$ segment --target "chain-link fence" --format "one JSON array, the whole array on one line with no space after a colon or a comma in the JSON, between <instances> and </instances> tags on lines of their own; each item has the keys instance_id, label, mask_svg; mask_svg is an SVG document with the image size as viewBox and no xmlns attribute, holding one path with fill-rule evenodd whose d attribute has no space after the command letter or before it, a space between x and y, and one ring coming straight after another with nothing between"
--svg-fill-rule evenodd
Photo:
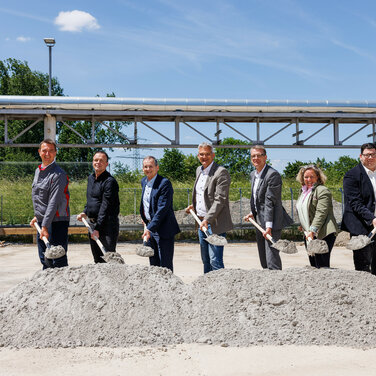
<instances>
[{"instance_id":1,"label":"chain-link fence","mask_svg":"<svg viewBox=\"0 0 376 376\"><path fill-rule=\"evenodd\" d=\"M31 183L29 194L25 194L25 187L12 185L11 192L0 192L0 222L1 226L7 226L28 224L33 217L33 208L31 198ZM121 188L119 193L120 199L120 220L121 224L141 224L141 219L139 213L140 201L142 192L141 188ZM247 187L245 188L230 188L230 207L233 223L237 225L243 224L243 217L250 212L250 205L251 189ZM185 213L184 209L191 203L192 189L184 188L174 188L173 205L177 219L180 224L193 224L193 218ZM70 191L71 197L70 202L71 216L71 225L78 224L74 217L84 209L83 205L86 201L86 190L82 190L82 185L73 182L70 185ZM288 213L297 223L296 202L300 189L284 188L282 192L283 205ZM342 189L331 189L333 196L333 201L334 211L337 222L341 221L343 209L343 194Z\"/></svg>"}]
</instances>

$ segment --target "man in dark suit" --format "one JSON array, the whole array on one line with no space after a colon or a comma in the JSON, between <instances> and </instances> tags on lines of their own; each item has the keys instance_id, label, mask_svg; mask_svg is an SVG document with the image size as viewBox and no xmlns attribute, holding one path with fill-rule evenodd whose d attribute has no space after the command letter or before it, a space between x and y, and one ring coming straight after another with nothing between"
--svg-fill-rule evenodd
<instances>
[{"instance_id":1,"label":"man in dark suit","mask_svg":"<svg viewBox=\"0 0 376 376\"><path fill-rule=\"evenodd\" d=\"M350 236L363 235L368 235L376 225L375 201L376 183L376 145L372 143L366 143L361 146L360 163L346 173L343 180L344 198L344 212L341 227L341 229L350 233ZM369 245L361 249L353 251L353 257L355 270L366 271L376 275L376 243L374 242Z\"/></svg>"},{"instance_id":2,"label":"man in dark suit","mask_svg":"<svg viewBox=\"0 0 376 376\"><path fill-rule=\"evenodd\" d=\"M264 147L260 145L256 145L251 148L251 161L255 168L251 175L252 194L251 197L251 213L244 217L245 221L251 217L255 219L261 226L265 230L263 234L256 230L256 238L261 266L265 269L282 270L282 263L278 250L272 247L270 242L266 237L269 233L275 241L280 240L282 229L293 222L286 212L282 205L281 193L282 185L282 180L280 174L274 169L266 164L267 158L266 151Z\"/></svg>"},{"instance_id":3,"label":"man in dark suit","mask_svg":"<svg viewBox=\"0 0 376 376\"><path fill-rule=\"evenodd\" d=\"M159 166L157 160L152 156L144 157L143 164L143 171L146 176L141 180L142 194L140 208L140 212L142 219L146 226L143 236L147 238L151 246L154 250L154 256L150 257L150 265L156 266L165 267L173 271L174 237L180 231L173 209L173 189L171 183L168 179L158 175Z\"/></svg>"},{"instance_id":4,"label":"man in dark suit","mask_svg":"<svg viewBox=\"0 0 376 376\"><path fill-rule=\"evenodd\" d=\"M231 180L230 175L224 167L220 166L214 162L215 153L212 145L204 142L198 146L198 158L202 166L199 166L196 171L196 179L193 190L192 201L193 205L187 206L186 211L188 214L190 209L194 210L199 218L202 222L198 231L201 255L204 267L204 273L224 268L223 257L224 246L214 245L210 244L205 240L206 236L202 230L205 226L209 233L213 233L225 237L227 232L233 228L229 206L229 191Z\"/></svg>"}]
</instances>

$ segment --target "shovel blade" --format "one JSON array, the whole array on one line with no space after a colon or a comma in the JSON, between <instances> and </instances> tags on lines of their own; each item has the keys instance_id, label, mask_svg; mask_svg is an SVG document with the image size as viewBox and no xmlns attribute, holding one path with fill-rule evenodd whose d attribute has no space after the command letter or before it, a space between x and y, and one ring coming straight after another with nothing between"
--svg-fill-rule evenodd
<instances>
[{"instance_id":1,"label":"shovel blade","mask_svg":"<svg viewBox=\"0 0 376 376\"><path fill-rule=\"evenodd\" d=\"M62 257L66 254L65 249L60 245L56 245L58 246L51 246L48 248L46 248L45 255L46 258L51 259L56 259Z\"/></svg>"},{"instance_id":2,"label":"shovel blade","mask_svg":"<svg viewBox=\"0 0 376 376\"><path fill-rule=\"evenodd\" d=\"M108 263L125 264L125 262L121 255L119 253L115 252L106 252L102 257L102 259Z\"/></svg>"},{"instance_id":3,"label":"shovel blade","mask_svg":"<svg viewBox=\"0 0 376 376\"><path fill-rule=\"evenodd\" d=\"M228 244L226 238L223 238L225 237L214 234L212 234L203 239L205 239L209 244L211 244L217 246L223 246L227 244Z\"/></svg>"},{"instance_id":4,"label":"shovel blade","mask_svg":"<svg viewBox=\"0 0 376 376\"><path fill-rule=\"evenodd\" d=\"M142 257L150 257L154 256L154 249L149 246L148 247L145 243L142 245L137 247L136 250L136 254Z\"/></svg>"},{"instance_id":5,"label":"shovel blade","mask_svg":"<svg viewBox=\"0 0 376 376\"><path fill-rule=\"evenodd\" d=\"M276 242L272 244L272 247L276 249L281 252L288 254L294 254L298 252L297 248L294 242L286 240L287 239L281 239Z\"/></svg>"},{"instance_id":6,"label":"shovel blade","mask_svg":"<svg viewBox=\"0 0 376 376\"><path fill-rule=\"evenodd\" d=\"M368 236L364 235L359 235L357 236L353 236L350 240L346 245L346 248L352 250L358 250L363 248L368 245L372 243L372 241Z\"/></svg>"},{"instance_id":7,"label":"shovel blade","mask_svg":"<svg viewBox=\"0 0 376 376\"><path fill-rule=\"evenodd\" d=\"M318 254L324 254L329 252L329 249L327 244L324 240L316 239L315 239L307 243L307 251L308 253L313 255Z\"/></svg>"}]
</instances>

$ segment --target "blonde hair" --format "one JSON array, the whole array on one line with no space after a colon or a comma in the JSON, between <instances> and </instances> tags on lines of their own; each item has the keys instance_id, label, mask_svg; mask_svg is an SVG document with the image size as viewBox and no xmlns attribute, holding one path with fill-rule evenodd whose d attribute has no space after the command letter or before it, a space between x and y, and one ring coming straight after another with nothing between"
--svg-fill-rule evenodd
<instances>
[{"instance_id":1,"label":"blonde hair","mask_svg":"<svg viewBox=\"0 0 376 376\"><path fill-rule=\"evenodd\" d=\"M325 184L327 178L326 176L320 168L315 165L311 164L312 165L302 166L300 169L296 178L296 179L302 186L306 185L304 183L304 175L307 170L313 170L315 173L318 179L317 183L320 184Z\"/></svg>"}]
</instances>

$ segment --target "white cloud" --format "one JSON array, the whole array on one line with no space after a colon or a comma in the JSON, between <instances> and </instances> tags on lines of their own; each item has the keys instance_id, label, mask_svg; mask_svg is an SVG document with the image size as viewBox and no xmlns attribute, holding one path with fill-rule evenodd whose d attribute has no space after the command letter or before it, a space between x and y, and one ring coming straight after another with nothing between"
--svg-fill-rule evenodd
<instances>
[{"instance_id":1,"label":"white cloud","mask_svg":"<svg viewBox=\"0 0 376 376\"><path fill-rule=\"evenodd\" d=\"M78 10L69 11L65 12L63 11L59 12L59 15L55 19L54 23L58 26L61 31L80 32L84 29L91 30L99 29L100 27L95 17L88 13L83 11Z\"/></svg>"},{"instance_id":2,"label":"white cloud","mask_svg":"<svg viewBox=\"0 0 376 376\"><path fill-rule=\"evenodd\" d=\"M15 39L19 42L20 42L24 43L29 41L32 39L29 37L20 36Z\"/></svg>"}]
</instances>

